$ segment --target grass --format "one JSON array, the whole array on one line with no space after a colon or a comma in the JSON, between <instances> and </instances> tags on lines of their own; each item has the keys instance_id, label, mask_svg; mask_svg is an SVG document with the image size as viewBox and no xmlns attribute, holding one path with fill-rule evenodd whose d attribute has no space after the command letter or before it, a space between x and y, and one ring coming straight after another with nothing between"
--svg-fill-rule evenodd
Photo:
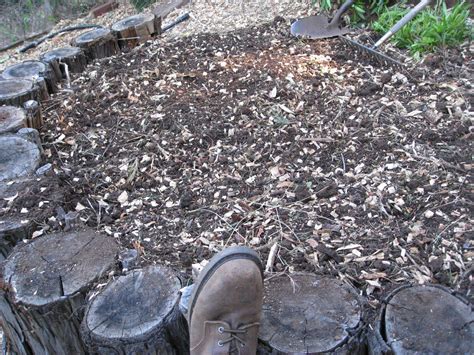
<instances>
[{"instance_id":1,"label":"grass","mask_svg":"<svg viewBox=\"0 0 474 355\"><path fill-rule=\"evenodd\" d=\"M470 5L463 0L450 9L447 9L445 1L438 1L437 5L433 8L426 8L396 34L392 40L397 47L409 49L414 56L418 57L423 54L428 52L432 52L438 48L454 47L460 45L466 40L472 38L473 32L467 21L470 14ZM372 29L380 33L385 33L400 19L409 11L403 5L397 4L387 9L376 21L372 23Z\"/></svg>"}]
</instances>

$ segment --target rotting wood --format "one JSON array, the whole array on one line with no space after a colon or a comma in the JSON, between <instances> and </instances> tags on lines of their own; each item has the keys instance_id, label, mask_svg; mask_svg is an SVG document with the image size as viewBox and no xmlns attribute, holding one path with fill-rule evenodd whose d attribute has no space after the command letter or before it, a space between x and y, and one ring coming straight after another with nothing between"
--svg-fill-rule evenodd
<instances>
[{"instance_id":1,"label":"rotting wood","mask_svg":"<svg viewBox=\"0 0 474 355\"><path fill-rule=\"evenodd\" d=\"M58 76L59 77L66 78L66 73L64 65L67 65L69 72L74 73L82 73L85 69L88 63L87 58L84 52L81 48L75 47L65 47L61 48L58 48L45 53L40 56L40 60L50 64L54 69Z\"/></svg>"},{"instance_id":2,"label":"rotting wood","mask_svg":"<svg viewBox=\"0 0 474 355\"><path fill-rule=\"evenodd\" d=\"M40 129L42 127L43 123L42 110L40 105L37 101L33 100L29 100L23 104L23 107L26 113L27 123L27 127L36 129Z\"/></svg>"},{"instance_id":3,"label":"rotting wood","mask_svg":"<svg viewBox=\"0 0 474 355\"><path fill-rule=\"evenodd\" d=\"M41 101L49 99L49 95L47 89L46 84L43 78L36 78L35 80L29 79L8 79L0 80L0 105L22 106L26 101L31 100Z\"/></svg>"},{"instance_id":4,"label":"rotting wood","mask_svg":"<svg viewBox=\"0 0 474 355\"><path fill-rule=\"evenodd\" d=\"M128 17L112 25L112 30L117 36L121 50L128 50L136 46L140 43L144 42L161 33L161 18L151 13L146 13L144 14L140 14Z\"/></svg>"},{"instance_id":5,"label":"rotting wood","mask_svg":"<svg viewBox=\"0 0 474 355\"><path fill-rule=\"evenodd\" d=\"M185 354L189 352L188 346L188 334L186 320L179 310L179 291L181 287L180 281L172 271L160 266L152 266L139 270L133 270L109 284L87 307L82 325L83 341L87 344L90 354Z\"/></svg>"},{"instance_id":6,"label":"rotting wood","mask_svg":"<svg viewBox=\"0 0 474 355\"><path fill-rule=\"evenodd\" d=\"M394 290L387 298L381 311L375 332L369 334L369 353L374 355L382 353L401 354L416 353L467 354L471 352L474 347L474 312L469 301L445 287L437 285L421 285L413 286L407 285Z\"/></svg>"},{"instance_id":7,"label":"rotting wood","mask_svg":"<svg viewBox=\"0 0 474 355\"><path fill-rule=\"evenodd\" d=\"M58 91L58 87L57 84L60 79L56 75L52 67L51 68L48 64L41 61L33 60L30 60L15 64L8 67L3 71L2 76L6 79L16 79L25 78L30 79L43 78L46 82L47 88L49 93L54 93Z\"/></svg>"},{"instance_id":8,"label":"rotting wood","mask_svg":"<svg viewBox=\"0 0 474 355\"><path fill-rule=\"evenodd\" d=\"M21 108L16 107L12 106L0 106L0 134L11 133L16 133L20 128L28 127L27 116L25 111Z\"/></svg>"},{"instance_id":9,"label":"rotting wood","mask_svg":"<svg viewBox=\"0 0 474 355\"><path fill-rule=\"evenodd\" d=\"M117 40L113 33L108 29L102 28L89 31L82 34L73 40L71 44L76 47L82 48L89 60L99 59L109 57L115 55L121 51L118 45Z\"/></svg>"},{"instance_id":10,"label":"rotting wood","mask_svg":"<svg viewBox=\"0 0 474 355\"><path fill-rule=\"evenodd\" d=\"M38 145L18 135L7 135L3 136L0 136L0 182L3 181L19 177L26 176L34 172L37 168L41 159L40 149Z\"/></svg>"},{"instance_id":11,"label":"rotting wood","mask_svg":"<svg viewBox=\"0 0 474 355\"><path fill-rule=\"evenodd\" d=\"M86 350L80 336L80 325L86 300L86 295L95 281L114 267L118 247L112 238L86 229L78 232L58 233L35 239L30 243L16 248L4 263L3 278L3 293L0 297L0 305L2 325L9 349L14 353L21 354L85 354Z\"/></svg>"},{"instance_id":12,"label":"rotting wood","mask_svg":"<svg viewBox=\"0 0 474 355\"><path fill-rule=\"evenodd\" d=\"M355 290L341 281L325 278L321 278L311 274L295 274L278 276L267 281L264 293L264 303L259 338L262 343L259 354L284 354L307 353L311 354L335 351L339 354L356 354L363 351L364 347L359 338L362 322L362 304Z\"/></svg>"}]
</instances>

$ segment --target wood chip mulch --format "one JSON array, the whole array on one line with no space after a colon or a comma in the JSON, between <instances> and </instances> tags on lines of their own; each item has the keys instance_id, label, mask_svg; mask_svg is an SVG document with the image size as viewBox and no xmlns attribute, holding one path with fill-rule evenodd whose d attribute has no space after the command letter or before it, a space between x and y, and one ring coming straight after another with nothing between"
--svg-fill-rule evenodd
<instances>
[{"instance_id":1,"label":"wood chip mulch","mask_svg":"<svg viewBox=\"0 0 474 355\"><path fill-rule=\"evenodd\" d=\"M272 272L308 271L340 278L356 286L369 300L369 304L376 309L382 296L401 283L440 283L472 296L473 269L472 218L472 84L470 78L472 58L467 50L452 51L429 67L421 65L407 75L373 65L337 40L301 41L288 36L289 20L278 19L267 25L246 28L225 34L201 34L172 41L151 42L126 54L94 63L72 83L73 92L66 90L46 103L44 139L47 156L69 196L62 208L79 212L83 223L114 236L123 247L140 250L143 264L159 263L169 265L190 278L192 265L209 258L214 252L233 244L249 245L259 251L265 265L271 248L277 252L271 263ZM53 215L43 227L45 234L62 227Z\"/></svg>"}]
</instances>

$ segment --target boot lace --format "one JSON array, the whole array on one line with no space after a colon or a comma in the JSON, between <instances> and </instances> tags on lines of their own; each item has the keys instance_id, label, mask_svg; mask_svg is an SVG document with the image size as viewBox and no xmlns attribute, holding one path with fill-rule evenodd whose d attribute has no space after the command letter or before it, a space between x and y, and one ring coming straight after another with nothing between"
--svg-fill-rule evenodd
<instances>
[{"instance_id":1,"label":"boot lace","mask_svg":"<svg viewBox=\"0 0 474 355\"><path fill-rule=\"evenodd\" d=\"M245 345L245 341L238 335L247 333L247 330L243 329L234 329L226 328L222 326L218 328L218 332L222 334L229 334L229 338L228 338L224 340L220 340L218 343L219 346L223 346L226 344L231 343L231 346L230 351L236 351L239 355L240 353L240 349L238 345L240 345L240 347L244 347Z\"/></svg>"}]
</instances>

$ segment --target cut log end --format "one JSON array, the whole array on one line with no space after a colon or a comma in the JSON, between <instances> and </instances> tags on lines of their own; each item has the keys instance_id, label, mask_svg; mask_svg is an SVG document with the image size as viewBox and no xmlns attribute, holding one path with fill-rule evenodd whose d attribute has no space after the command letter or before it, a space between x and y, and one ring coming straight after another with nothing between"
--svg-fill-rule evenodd
<instances>
[{"instance_id":1,"label":"cut log end","mask_svg":"<svg viewBox=\"0 0 474 355\"><path fill-rule=\"evenodd\" d=\"M130 49L136 46L140 43L144 42L161 33L161 18L151 13L147 13L143 14L140 14L128 17L116 23L112 27L112 29L117 35L120 47L124 50Z\"/></svg>"},{"instance_id":2,"label":"cut log end","mask_svg":"<svg viewBox=\"0 0 474 355\"><path fill-rule=\"evenodd\" d=\"M72 73L82 73L85 69L87 65L87 58L84 52L81 48L75 47L63 47L45 53L39 58L43 61L50 64L56 70L58 76L61 77L66 78L66 74L65 65L67 65L67 70Z\"/></svg>"},{"instance_id":3,"label":"cut log end","mask_svg":"<svg viewBox=\"0 0 474 355\"><path fill-rule=\"evenodd\" d=\"M34 100L38 101L47 100L49 96L44 78L37 78L36 80L26 79L22 79L8 79L0 80L0 105L22 106L27 100Z\"/></svg>"},{"instance_id":4,"label":"cut log end","mask_svg":"<svg viewBox=\"0 0 474 355\"><path fill-rule=\"evenodd\" d=\"M108 29L103 28L99 28L84 33L79 36L72 41L72 45L79 48L83 49L87 57L91 60L104 58L109 57L115 55L121 51L118 45L117 40L113 33Z\"/></svg>"},{"instance_id":5,"label":"cut log end","mask_svg":"<svg viewBox=\"0 0 474 355\"><path fill-rule=\"evenodd\" d=\"M265 347L260 350L260 354L270 353L275 354L314 353L322 353L337 350L341 353L354 353L363 345L348 341L360 330L362 319L362 306L356 292L349 286L340 281L322 278L308 274L296 274L296 275L276 277L267 282L264 294L264 303L259 337Z\"/></svg>"},{"instance_id":6,"label":"cut log end","mask_svg":"<svg viewBox=\"0 0 474 355\"><path fill-rule=\"evenodd\" d=\"M37 168L41 160L40 151L38 145L27 140L19 136L10 135L0 137L0 182L3 181L19 177L26 176L34 172Z\"/></svg>"},{"instance_id":7,"label":"cut log end","mask_svg":"<svg viewBox=\"0 0 474 355\"><path fill-rule=\"evenodd\" d=\"M22 128L27 127L27 116L24 110L20 108L11 106L2 106L0 109L0 134L11 133L15 133Z\"/></svg>"},{"instance_id":8,"label":"cut log end","mask_svg":"<svg viewBox=\"0 0 474 355\"><path fill-rule=\"evenodd\" d=\"M110 237L101 235L89 230L83 230L79 232L60 233L48 235L16 248L3 264L4 291L0 298L1 318L8 344L13 353L28 354L84 354L86 351L80 335L80 325L86 301L86 294L92 287L94 282L114 267L118 246Z\"/></svg>"},{"instance_id":9,"label":"cut log end","mask_svg":"<svg viewBox=\"0 0 474 355\"><path fill-rule=\"evenodd\" d=\"M470 354L474 348L474 312L469 302L452 294L448 289L438 286L414 286L412 287L403 287L393 292L382 314L383 319L381 332L394 354L434 353L445 354Z\"/></svg>"},{"instance_id":10,"label":"cut log end","mask_svg":"<svg viewBox=\"0 0 474 355\"><path fill-rule=\"evenodd\" d=\"M106 289L97 296L87 308L82 327L83 336L91 352L96 353L116 353L121 354L135 353L162 354L187 353L187 333L185 321L178 308L180 283L179 279L168 269L156 265L142 270L135 270L109 284Z\"/></svg>"},{"instance_id":11,"label":"cut log end","mask_svg":"<svg viewBox=\"0 0 474 355\"><path fill-rule=\"evenodd\" d=\"M20 79L24 78L31 79L42 78L46 81L47 89L49 93L55 93L58 89L57 84L60 78L56 77L56 75L51 67L47 64L43 62L35 60L30 60L7 67L3 72L2 75L5 79Z\"/></svg>"}]
</instances>

